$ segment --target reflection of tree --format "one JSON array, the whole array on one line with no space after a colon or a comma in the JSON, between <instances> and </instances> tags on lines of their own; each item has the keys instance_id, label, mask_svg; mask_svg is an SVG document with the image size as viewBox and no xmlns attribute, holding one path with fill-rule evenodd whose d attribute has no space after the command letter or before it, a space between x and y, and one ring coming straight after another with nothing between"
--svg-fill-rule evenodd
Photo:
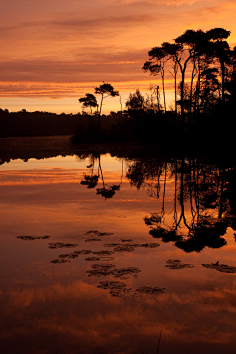
<instances>
[{"instance_id":1,"label":"reflection of tree","mask_svg":"<svg viewBox=\"0 0 236 354\"><path fill-rule=\"evenodd\" d=\"M81 184L83 185L87 185L88 187L86 188L90 189L96 187L97 183L98 183L99 177L98 175L88 175L84 174L84 180L81 180Z\"/></svg>"},{"instance_id":2,"label":"reflection of tree","mask_svg":"<svg viewBox=\"0 0 236 354\"><path fill-rule=\"evenodd\" d=\"M154 194L152 190L156 179L159 183L159 189L155 196L158 199L162 199L160 213L153 213L143 219L150 228L150 234L156 238L161 238L163 242L173 241L177 247L182 249L187 252L200 251L205 247L218 248L226 244L226 240L222 237L225 235L228 226L235 227L236 203L232 197L232 193L228 193L230 186L229 182L235 174L235 170L214 164L206 163L198 159L176 159L167 164L159 161L151 167L150 161L145 162L138 161L130 167L127 176L131 180L131 184L136 185L138 189L142 186L147 189L149 193L153 198ZM174 186L173 191L173 208L169 214L173 213L172 221L165 219L165 211L166 184L171 178ZM160 197L160 181L163 180L162 193L162 198ZM235 196L235 190L233 194Z\"/></svg>"},{"instance_id":3,"label":"reflection of tree","mask_svg":"<svg viewBox=\"0 0 236 354\"><path fill-rule=\"evenodd\" d=\"M106 199L109 199L113 197L117 191L119 191L122 183L123 173L123 158L122 161L122 170L121 181L119 184L115 184L109 185L105 183L101 164L101 155L99 154L96 156L92 154L90 156L90 164L86 167L90 169L90 174L84 174L83 178L80 183L83 185L87 185L88 190L89 189L94 188L97 186L100 176L102 180L102 188L97 188L97 195L100 195ZM96 160L98 163L98 167L97 174L94 174L94 167Z\"/></svg>"},{"instance_id":4,"label":"reflection of tree","mask_svg":"<svg viewBox=\"0 0 236 354\"><path fill-rule=\"evenodd\" d=\"M95 188L97 186L99 178L99 170L97 174L94 174L94 170L95 158L93 154L90 158L90 164L86 167L88 168L92 169L91 170L90 174L84 174L84 180L81 180L80 184L81 183L83 185L87 185L87 188L90 189Z\"/></svg>"},{"instance_id":5,"label":"reflection of tree","mask_svg":"<svg viewBox=\"0 0 236 354\"><path fill-rule=\"evenodd\" d=\"M130 180L130 185L135 186L139 190L141 186L147 188L150 195L155 198L159 199L160 187L160 177L163 171L163 163L152 159L147 159L143 160L139 159L134 164L130 164L126 177Z\"/></svg>"},{"instance_id":6,"label":"reflection of tree","mask_svg":"<svg viewBox=\"0 0 236 354\"><path fill-rule=\"evenodd\" d=\"M119 184L115 184L109 185L105 184L103 175L102 171L100 155L99 156L99 164L98 164L100 171L102 179L103 187L97 189L97 195L100 195L106 199L108 199L112 198L115 194L116 192L120 190L120 186L122 182L122 176L121 178L121 183ZM122 174L123 176L123 160L122 162Z\"/></svg>"}]
</instances>

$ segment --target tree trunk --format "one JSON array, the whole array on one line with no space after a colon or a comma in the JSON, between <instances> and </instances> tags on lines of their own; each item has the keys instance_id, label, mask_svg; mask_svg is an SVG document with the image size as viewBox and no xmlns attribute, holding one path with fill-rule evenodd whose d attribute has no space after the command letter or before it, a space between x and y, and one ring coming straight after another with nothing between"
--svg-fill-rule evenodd
<instances>
[{"instance_id":1,"label":"tree trunk","mask_svg":"<svg viewBox=\"0 0 236 354\"><path fill-rule=\"evenodd\" d=\"M164 104L165 114L166 112L166 101L165 94L164 79L164 63L163 61L161 68L161 75L162 79L163 93Z\"/></svg>"},{"instance_id":2,"label":"tree trunk","mask_svg":"<svg viewBox=\"0 0 236 354\"><path fill-rule=\"evenodd\" d=\"M175 84L175 113L177 117L177 71L175 71L175 78L174 76Z\"/></svg>"},{"instance_id":3,"label":"tree trunk","mask_svg":"<svg viewBox=\"0 0 236 354\"><path fill-rule=\"evenodd\" d=\"M193 82L195 74L196 65L195 60L195 58L193 58L193 66L191 78L190 94L190 103L189 118L189 122L190 126L192 122L192 104L193 88Z\"/></svg>"},{"instance_id":4,"label":"tree trunk","mask_svg":"<svg viewBox=\"0 0 236 354\"><path fill-rule=\"evenodd\" d=\"M184 113L184 85L185 75L185 71L183 68L181 71L182 76L181 85L181 116L182 128L184 129L185 122Z\"/></svg>"},{"instance_id":5,"label":"tree trunk","mask_svg":"<svg viewBox=\"0 0 236 354\"><path fill-rule=\"evenodd\" d=\"M98 115L98 131L100 134L100 119L102 107L103 99L103 93L102 96L100 106L100 111Z\"/></svg>"},{"instance_id":6,"label":"tree trunk","mask_svg":"<svg viewBox=\"0 0 236 354\"><path fill-rule=\"evenodd\" d=\"M221 61L221 68L222 84L222 101L223 107L224 109L225 101L225 70L224 61Z\"/></svg>"}]
</instances>

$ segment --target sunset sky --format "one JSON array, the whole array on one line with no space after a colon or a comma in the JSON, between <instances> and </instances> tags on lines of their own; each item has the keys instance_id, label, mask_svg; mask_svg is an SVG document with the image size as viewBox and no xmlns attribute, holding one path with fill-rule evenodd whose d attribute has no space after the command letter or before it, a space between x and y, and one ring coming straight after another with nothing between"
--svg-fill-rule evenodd
<instances>
[{"instance_id":1,"label":"sunset sky","mask_svg":"<svg viewBox=\"0 0 236 354\"><path fill-rule=\"evenodd\" d=\"M0 13L1 43L0 66L1 77L0 82L0 107L12 111L17 111L24 108L30 111L38 110L42 111L76 113L82 109L77 99L87 92L93 93L95 87L104 81L110 83L121 93L123 104L127 98L128 94L138 88L144 93L148 91L151 82L158 81L159 77L151 77L142 71L143 64L148 58L148 52L152 47L160 45L164 41L170 41L181 34L187 29L201 29L206 30L216 27L222 27L231 31L229 42L232 47L236 45L236 0L230 0L158 0L88 0L2 0ZM120 109L118 97L105 101L104 113ZM173 85L170 74L167 80L168 98L170 103L172 96Z\"/></svg>"}]
</instances>

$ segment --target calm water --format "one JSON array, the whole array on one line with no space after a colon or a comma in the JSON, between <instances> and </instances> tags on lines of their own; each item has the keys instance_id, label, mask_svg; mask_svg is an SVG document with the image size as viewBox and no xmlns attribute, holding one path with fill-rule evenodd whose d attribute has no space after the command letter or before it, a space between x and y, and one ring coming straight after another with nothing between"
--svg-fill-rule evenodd
<instances>
[{"instance_id":1,"label":"calm water","mask_svg":"<svg viewBox=\"0 0 236 354\"><path fill-rule=\"evenodd\" d=\"M90 147L71 148L66 138L15 139L1 140L0 193L0 205L1 275L0 284L1 318L1 353L33 354L122 353L166 354L181 353L236 353L236 247L235 238L236 220L235 165L232 161L179 157L162 157L157 154L145 154L143 148L111 146L106 148Z\"/></svg>"}]
</instances>

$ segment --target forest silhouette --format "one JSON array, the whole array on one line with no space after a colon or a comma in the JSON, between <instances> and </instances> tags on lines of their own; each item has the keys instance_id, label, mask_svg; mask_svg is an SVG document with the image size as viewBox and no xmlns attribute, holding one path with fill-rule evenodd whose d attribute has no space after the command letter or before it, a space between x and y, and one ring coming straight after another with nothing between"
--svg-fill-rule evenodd
<instances>
[{"instance_id":1,"label":"forest silhouette","mask_svg":"<svg viewBox=\"0 0 236 354\"><path fill-rule=\"evenodd\" d=\"M148 59L143 65L142 70L152 76L161 77L161 88L158 84L150 86L150 94L144 96L139 89L130 94L123 109L121 96L110 83L105 82L94 88L94 93L87 93L78 100L82 106L82 113L74 114L56 114L44 112L36 112L30 113L25 110L11 113L7 110L0 110L0 137L22 136L73 135L71 143L111 142L136 141L160 146L164 144L166 148L177 148L189 146L197 151L208 148L219 151L233 148L236 89L236 47L231 49L227 40L231 32L222 28L214 28L208 31L198 30L188 30L170 42L164 42L160 46L152 48L148 53ZM108 97L120 97L120 110L112 112L108 115L102 114L103 101ZM166 94L166 81L167 74L173 77L174 98L173 104L167 107Z\"/></svg>"},{"instance_id":2,"label":"forest silhouette","mask_svg":"<svg viewBox=\"0 0 236 354\"><path fill-rule=\"evenodd\" d=\"M89 141L125 141L130 140L161 144L167 140L172 147L181 142L194 144L198 145L197 149L201 148L199 141L205 146L220 145L221 149L225 143L230 144L234 138L233 131L235 110L234 103L236 96L236 46L232 50L227 42L230 32L222 28L215 28L208 31L198 30L188 30L170 42L163 42L161 46L152 48L148 53L149 58L143 65L143 71L153 76L161 76L162 88L157 85L150 86L150 94L145 97L138 89L130 95L126 103L126 109L122 111L122 104L120 98L121 109L118 113L120 118L117 123L117 113L110 114L111 128L100 126L103 97L120 95L109 83L100 84L100 95L103 87L100 109L95 96L87 94L84 98L78 99L83 103L84 115L88 106L90 110L88 117L92 122L90 131L86 138ZM173 77L174 95L174 102L171 109L167 109L165 84L166 72L170 73ZM84 141L83 135L79 134L72 140L76 142ZM94 117L98 123L94 125ZM92 113L92 107L97 109ZM95 88L96 95L99 88Z\"/></svg>"}]
</instances>

